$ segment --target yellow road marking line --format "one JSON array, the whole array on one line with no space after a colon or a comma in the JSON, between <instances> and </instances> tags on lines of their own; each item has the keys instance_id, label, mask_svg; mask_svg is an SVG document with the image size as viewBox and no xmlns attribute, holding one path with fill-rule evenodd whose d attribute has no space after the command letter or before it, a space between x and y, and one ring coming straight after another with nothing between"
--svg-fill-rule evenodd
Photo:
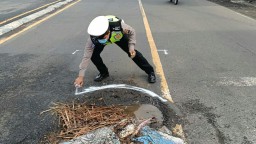
<instances>
[{"instance_id":1,"label":"yellow road marking line","mask_svg":"<svg viewBox=\"0 0 256 144\"><path fill-rule=\"evenodd\" d=\"M26 12L21 14L8 19L1 22L0 21L0 25L8 22L12 20L27 14L35 11L44 7L46 7L53 4L58 2L62 0L57 0L57 1L47 4L32 10Z\"/></svg>"},{"instance_id":2,"label":"yellow road marking line","mask_svg":"<svg viewBox=\"0 0 256 144\"><path fill-rule=\"evenodd\" d=\"M54 16L67 9L68 8L81 1L82 0L79 0L71 4L69 4L63 8L59 10L52 14L51 14L48 16L32 24L18 32L8 37L4 38L0 40L0 44L1 44L11 39L20 34L33 27L41 23Z\"/></svg>"},{"instance_id":3,"label":"yellow road marking line","mask_svg":"<svg viewBox=\"0 0 256 144\"><path fill-rule=\"evenodd\" d=\"M147 19L146 14L143 7L141 0L138 0L141 12L143 19L144 24L146 32L146 33L151 50L152 58L153 58L153 62L156 67L156 73L159 74L161 81L161 90L164 98L165 98L171 102L174 103L174 102L170 94L168 86L164 73L163 68L161 63L160 58L158 54L156 45L154 41L150 27ZM175 133L179 135L183 140L185 140L185 136L181 125L180 124L176 124L175 128L173 129Z\"/></svg>"},{"instance_id":4,"label":"yellow road marking line","mask_svg":"<svg viewBox=\"0 0 256 144\"><path fill-rule=\"evenodd\" d=\"M156 68L156 73L160 75L161 85L161 90L164 98L168 99L169 101L173 103L172 97L171 97L168 86L164 73L160 59L159 54L158 56L157 48L154 41L149 24L143 7L141 1L142 0L138 0L139 2L141 12L143 19L144 24L146 32L146 33L151 50L152 57L153 59L153 63L155 64Z\"/></svg>"}]
</instances>

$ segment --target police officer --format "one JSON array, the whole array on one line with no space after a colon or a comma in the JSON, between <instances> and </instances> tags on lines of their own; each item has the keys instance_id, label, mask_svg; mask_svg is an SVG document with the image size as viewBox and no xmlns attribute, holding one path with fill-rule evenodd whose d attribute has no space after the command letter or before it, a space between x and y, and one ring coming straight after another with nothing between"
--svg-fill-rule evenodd
<instances>
[{"instance_id":1,"label":"police officer","mask_svg":"<svg viewBox=\"0 0 256 144\"><path fill-rule=\"evenodd\" d=\"M118 45L123 51L127 53L130 58L144 71L148 74L148 83L155 83L156 79L153 68L143 56L139 51L135 50L135 46L136 40L135 36L135 31L132 27L128 25L122 20L117 17L112 15L106 16L99 16L93 19L89 25L87 30L90 37L87 41L85 48L85 52L82 61L79 66L80 69L79 74L74 83L76 86L81 87L83 84L85 72L90 60L92 61L97 68L100 73L95 77L94 81L99 82L108 77L109 77L109 72L100 55L106 45L114 43Z\"/></svg>"}]
</instances>

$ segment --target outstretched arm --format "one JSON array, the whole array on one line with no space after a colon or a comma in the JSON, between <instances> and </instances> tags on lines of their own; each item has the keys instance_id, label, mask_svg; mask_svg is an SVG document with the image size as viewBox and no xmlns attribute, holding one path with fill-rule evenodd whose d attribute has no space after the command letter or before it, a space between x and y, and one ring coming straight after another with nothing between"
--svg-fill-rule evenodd
<instances>
[{"instance_id":1,"label":"outstretched arm","mask_svg":"<svg viewBox=\"0 0 256 144\"><path fill-rule=\"evenodd\" d=\"M84 55L82 60L79 66L80 70L79 69L79 74L74 83L75 86L78 87L82 87L82 86L84 82L84 78L85 72L89 64L94 48L94 44L92 42L90 38L88 38L88 39L85 46Z\"/></svg>"}]
</instances>

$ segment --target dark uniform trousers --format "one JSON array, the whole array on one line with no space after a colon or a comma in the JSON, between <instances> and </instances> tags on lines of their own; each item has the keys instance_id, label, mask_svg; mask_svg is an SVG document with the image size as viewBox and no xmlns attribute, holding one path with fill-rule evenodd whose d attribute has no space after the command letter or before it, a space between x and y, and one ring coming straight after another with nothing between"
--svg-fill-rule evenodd
<instances>
[{"instance_id":1,"label":"dark uniform trousers","mask_svg":"<svg viewBox=\"0 0 256 144\"><path fill-rule=\"evenodd\" d=\"M106 45L95 45L95 47L92 55L91 60L97 68L98 70L101 74L108 73L108 69L105 64L104 64L102 59L100 55L103 50L105 46ZM135 50L136 51L136 55L132 60L144 71L148 74L149 74L155 71L154 70L153 68L139 51ZM126 35L124 35L124 37L119 41L114 43L116 44L124 51L128 54L129 58L130 56L128 44L128 40Z\"/></svg>"}]
</instances>

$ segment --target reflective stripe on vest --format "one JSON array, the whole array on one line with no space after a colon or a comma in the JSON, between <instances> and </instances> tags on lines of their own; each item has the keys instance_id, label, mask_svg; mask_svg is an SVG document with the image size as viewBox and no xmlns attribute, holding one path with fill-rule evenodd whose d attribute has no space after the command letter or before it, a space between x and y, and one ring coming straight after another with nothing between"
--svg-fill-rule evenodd
<instances>
[{"instance_id":1,"label":"reflective stripe on vest","mask_svg":"<svg viewBox=\"0 0 256 144\"><path fill-rule=\"evenodd\" d=\"M110 42L105 43L108 44L114 43L121 40L123 36L121 25L121 19L120 19L117 17L113 15L107 15L106 17L108 18L110 26L111 36L109 39Z\"/></svg>"}]
</instances>

